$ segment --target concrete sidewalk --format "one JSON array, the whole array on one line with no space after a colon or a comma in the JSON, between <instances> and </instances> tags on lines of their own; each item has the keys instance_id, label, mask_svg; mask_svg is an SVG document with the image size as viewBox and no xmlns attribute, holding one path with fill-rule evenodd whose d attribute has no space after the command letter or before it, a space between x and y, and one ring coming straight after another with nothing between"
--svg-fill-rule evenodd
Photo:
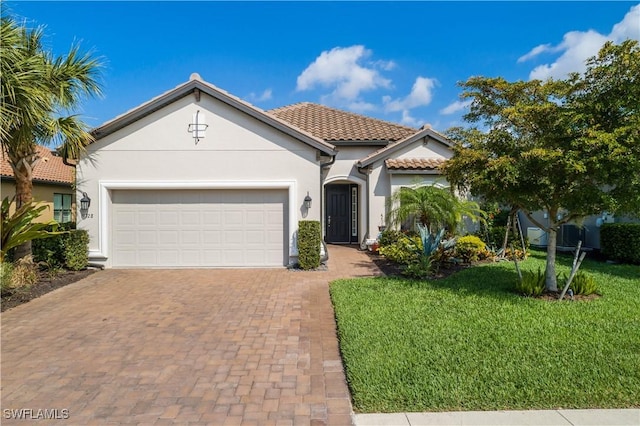
<instances>
[{"instance_id":1,"label":"concrete sidewalk","mask_svg":"<svg viewBox=\"0 0 640 426\"><path fill-rule=\"evenodd\" d=\"M574 410L542 410L520 411L498 411L492 412L484 411L422 413L361 414L353 414L353 426L418 426L437 425L441 426L456 425L460 426L483 425L501 425L518 426L522 425L555 426L640 426L640 409L599 409L587 410L578 409Z\"/></svg>"}]
</instances>

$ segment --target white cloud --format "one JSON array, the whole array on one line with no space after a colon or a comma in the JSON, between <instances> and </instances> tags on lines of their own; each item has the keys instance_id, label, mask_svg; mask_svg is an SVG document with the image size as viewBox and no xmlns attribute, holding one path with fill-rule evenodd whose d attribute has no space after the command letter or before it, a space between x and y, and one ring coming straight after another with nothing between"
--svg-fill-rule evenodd
<instances>
[{"instance_id":1,"label":"white cloud","mask_svg":"<svg viewBox=\"0 0 640 426\"><path fill-rule=\"evenodd\" d=\"M472 101L471 100L468 100L464 101L455 101L439 111L441 115L451 115L463 110L467 108L471 105Z\"/></svg>"},{"instance_id":2,"label":"white cloud","mask_svg":"<svg viewBox=\"0 0 640 426\"><path fill-rule=\"evenodd\" d=\"M385 105L385 110L388 112L401 111L412 109L417 107L429 105L432 99L433 94L433 90L437 83L436 79L418 76L414 83L409 95L401 99L391 100L391 98L387 96L383 97L383 102Z\"/></svg>"},{"instance_id":3,"label":"white cloud","mask_svg":"<svg viewBox=\"0 0 640 426\"><path fill-rule=\"evenodd\" d=\"M549 52L554 50L554 49L551 44L544 44L536 47L526 54L518 58L517 62L519 63L524 62L533 58L536 56L545 52Z\"/></svg>"},{"instance_id":4,"label":"white cloud","mask_svg":"<svg viewBox=\"0 0 640 426\"><path fill-rule=\"evenodd\" d=\"M385 71L390 71L396 68L397 64L393 61L391 60L389 61L380 60L373 62L372 65Z\"/></svg>"},{"instance_id":5,"label":"white cloud","mask_svg":"<svg viewBox=\"0 0 640 426\"><path fill-rule=\"evenodd\" d=\"M530 79L564 78L569 72L584 72L586 59L595 55L606 41L611 41L619 43L627 39L640 40L640 4L632 7L621 22L614 25L610 34L604 35L592 30L586 31L573 31L565 34L561 43L556 46L548 44L538 46L519 58L517 62L523 62L534 58L543 53L563 52L553 63L540 65L533 69L529 75Z\"/></svg>"},{"instance_id":6,"label":"white cloud","mask_svg":"<svg viewBox=\"0 0 640 426\"><path fill-rule=\"evenodd\" d=\"M391 86L391 81L381 76L377 68L387 70L394 66L392 61L382 61L363 63L373 53L360 44L346 48L336 47L328 51L323 51L297 78L297 91L311 90L317 86L333 88L330 97L337 101L356 101L361 93L380 88L387 88Z\"/></svg>"},{"instance_id":7,"label":"white cloud","mask_svg":"<svg viewBox=\"0 0 640 426\"><path fill-rule=\"evenodd\" d=\"M373 104L368 102L360 101L356 101L348 104L347 107L350 111L361 113L373 111L376 111L378 108Z\"/></svg>"},{"instance_id":8,"label":"white cloud","mask_svg":"<svg viewBox=\"0 0 640 426\"><path fill-rule=\"evenodd\" d=\"M249 94L248 98L253 102L261 102L266 101L272 99L272 89L269 88L264 90L262 94L258 95L257 94L253 92Z\"/></svg>"},{"instance_id":9,"label":"white cloud","mask_svg":"<svg viewBox=\"0 0 640 426\"><path fill-rule=\"evenodd\" d=\"M640 3L630 9L621 22L614 25L610 37L616 42L620 42L629 39L640 40Z\"/></svg>"},{"instance_id":10,"label":"white cloud","mask_svg":"<svg viewBox=\"0 0 640 426\"><path fill-rule=\"evenodd\" d=\"M409 110L403 110L402 113L402 117L400 122L405 125L418 128L419 127L421 127L422 123L417 119L411 116Z\"/></svg>"}]
</instances>

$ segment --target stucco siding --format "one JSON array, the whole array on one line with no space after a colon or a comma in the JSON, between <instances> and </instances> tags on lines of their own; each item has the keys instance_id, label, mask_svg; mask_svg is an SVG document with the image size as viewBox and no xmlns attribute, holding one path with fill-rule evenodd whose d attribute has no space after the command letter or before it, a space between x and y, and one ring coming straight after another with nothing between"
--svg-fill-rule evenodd
<instances>
[{"instance_id":1,"label":"stucco siding","mask_svg":"<svg viewBox=\"0 0 640 426\"><path fill-rule=\"evenodd\" d=\"M62 185L34 183L33 190L33 198L35 201L48 206L37 219L38 222L46 222L51 221L54 217L54 194L68 194L72 195L72 217L75 217L75 197L74 190L69 186ZM13 180L3 178L1 184L1 198L9 197L10 198L15 195L15 184ZM15 212L15 204L11 205L10 212Z\"/></svg>"},{"instance_id":2,"label":"stucco siding","mask_svg":"<svg viewBox=\"0 0 640 426\"><path fill-rule=\"evenodd\" d=\"M307 192L315 200L320 200L320 179L315 149L223 103L204 94L198 103L191 94L107 136L88 147L87 155L80 160L77 172L78 190L87 192L92 201L89 216L78 219L79 227L87 229L90 235L90 253L97 257L104 256L108 267L109 250L105 244L110 237L104 233L109 227L109 206L100 203L110 204L110 194L115 188L180 189L219 189L280 188L288 190L291 212L289 238L293 240L299 219L319 220L319 209L304 210L302 204ZM208 125L205 136L197 142L187 130L198 109Z\"/></svg>"},{"instance_id":3,"label":"stucco siding","mask_svg":"<svg viewBox=\"0 0 640 426\"><path fill-rule=\"evenodd\" d=\"M440 143L427 138L424 138L404 148L399 150L388 158L396 158L400 159L407 158L424 158L445 159L449 159L453 154L450 148Z\"/></svg>"}]
</instances>

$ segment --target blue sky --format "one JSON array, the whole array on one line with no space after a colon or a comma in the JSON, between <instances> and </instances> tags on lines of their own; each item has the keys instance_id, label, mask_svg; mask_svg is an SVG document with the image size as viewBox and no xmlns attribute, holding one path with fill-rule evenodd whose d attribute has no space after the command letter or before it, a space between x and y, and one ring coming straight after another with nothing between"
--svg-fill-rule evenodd
<instances>
[{"instance_id":1,"label":"blue sky","mask_svg":"<svg viewBox=\"0 0 640 426\"><path fill-rule=\"evenodd\" d=\"M428 123L440 131L463 123L464 105L459 101L460 89L456 84L474 75L501 76L511 81L566 76L566 72L582 70L584 59L595 54L605 40L619 42L627 38L640 39L640 4L636 2L194 2L56 2L7 1L2 7L31 26L46 25L46 46L57 55L64 54L75 41L103 59L103 98L85 100L80 111L87 123L94 127L188 80L194 71L207 81L265 110L303 101L315 102L415 127Z\"/></svg>"}]
</instances>

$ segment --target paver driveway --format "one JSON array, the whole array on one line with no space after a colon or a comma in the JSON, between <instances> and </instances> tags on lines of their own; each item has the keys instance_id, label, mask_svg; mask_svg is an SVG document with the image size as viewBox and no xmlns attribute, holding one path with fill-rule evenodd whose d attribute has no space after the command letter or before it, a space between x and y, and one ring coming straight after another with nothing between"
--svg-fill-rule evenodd
<instances>
[{"instance_id":1,"label":"paver driveway","mask_svg":"<svg viewBox=\"0 0 640 426\"><path fill-rule=\"evenodd\" d=\"M381 274L365 254L348 247L330 246L329 272L293 272L280 269L240 270L106 270L2 314L1 382L2 396L2 424L27 424L31 422L8 420L17 411L34 418L49 409L48 415L69 418L58 423L78 425L84 424L335 425L351 425L351 403L339 354L334 318L328 292L328 281L340 277Z\"/></svg>"}]
</instances>

